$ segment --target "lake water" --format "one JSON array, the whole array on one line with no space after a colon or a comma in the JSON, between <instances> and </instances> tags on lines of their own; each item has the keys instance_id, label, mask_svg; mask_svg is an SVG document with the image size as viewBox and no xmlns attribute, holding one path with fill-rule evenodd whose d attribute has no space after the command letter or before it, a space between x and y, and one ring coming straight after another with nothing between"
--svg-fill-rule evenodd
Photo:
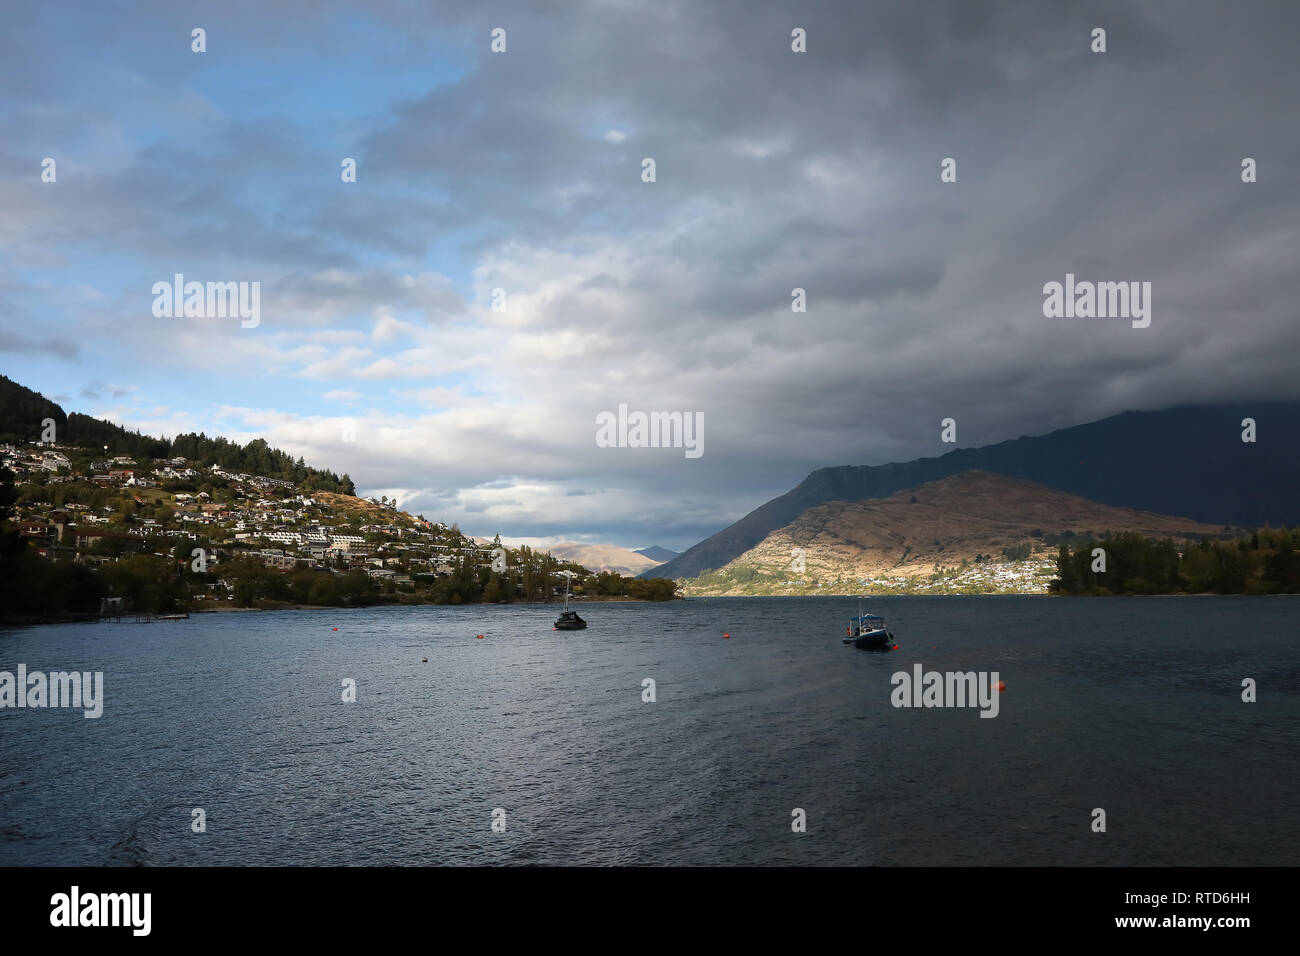
<instances>
[{"instance_id":1,"label":"lake water","mask_svg":"<svg viewBox=\"0 0 1300 956\"><path fill-rule=\"evenodd\" d=\"M129 865L304 864L660 864L1295 865L1300 844L1300 707L1299 598L1054 598L993 597L873 598L868 609L888 616L900 647L889 654L860 651L840 643L853 599L765 598L585 605L586 632L555 632L555 606L499 606L209 614L178 622L77 624L0 632L0 669L103 671L105 714L95 721L76 710L0 709L0 864ZM894 708L890 677L919 663L938 671L998 671L1006 686L996 719L980 718L978 709ZM1257 681L1258 703L1241 702L1242 679ZM1106 810L1106 833L1091 832L1094 807ZM206 811L206 833L191 832L193 808ZM343 703L343 680L356 680L357 701ZM795 808L806 813L806 833L791 832ZM655 680L656 701L642 702L644 678ZM496 808L505 810L505 832L491 829Z\"/></svg>"}]
</instances>

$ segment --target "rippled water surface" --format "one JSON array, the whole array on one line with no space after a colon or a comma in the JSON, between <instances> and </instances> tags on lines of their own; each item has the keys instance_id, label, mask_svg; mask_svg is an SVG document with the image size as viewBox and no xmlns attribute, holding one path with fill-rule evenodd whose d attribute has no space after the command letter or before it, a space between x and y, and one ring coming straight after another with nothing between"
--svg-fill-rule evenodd
<instances>
[{"instance_id":1,"label":"rippled water surface","mask_svg":"<svg viewBox=\"0 0 1300 956\"><path fill-rule=\"evenodd\" d=\"M884 655L841 645L852 599L723 599L588 606L586 632L554 632L555 607L505 606L208 614L178 622L81 624L0 632L0 669L103 671L106 712L96 721L70 710L0 709L0 864L1152 864L1296 864L1300 835L1300 689L1299 600L1292 598L1051 599L1024 597L874 599L869 608L890 618L900 649ZM995 720L970 709L894 709L890 675L917 662L927 670L998 671L1007 688ZM1258 703L1241 702L1241 681L1258 683ZM190 832L195 807L206 810L207 833ZM793 809L806 811L807 833L791 832ZM1107 813L1107 833L1089 829L1097 806ZM358 684L355 704L340 700L346 677ZM506 810L506 832L491 830L494 808ZM642 701L644 678L656 681L656 702Z\"/></svg>"}]
</instances>

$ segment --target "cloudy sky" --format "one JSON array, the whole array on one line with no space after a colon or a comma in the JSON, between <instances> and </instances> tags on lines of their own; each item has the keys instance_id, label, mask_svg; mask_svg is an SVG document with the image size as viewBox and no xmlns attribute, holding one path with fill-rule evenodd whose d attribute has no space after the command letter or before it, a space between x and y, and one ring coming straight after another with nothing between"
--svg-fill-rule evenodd
<instances>
[{"instance_id":1,"label":"cloudy sky","mask_svg":"<svg viewBox=\"0 0 1300 956\"><path fill-rule=\"evenodd\" d=\"M1300 204L1300 8L1291 2L753 2L749 0L584 0L511 4L231 2L193 6L174 1L118 5L27 4L9 8L0 38L0 370L65 406L159 435L201 430L246 441L254 436L353 477L363 493L396 495L403 507L490 537L688 547L827 464L875 464L943 453L940 420L955 418L959 446L980 445L1139 409L1206 401L1298 398L1296 276ZM1152 323L1043 317L1043 286L1072 272L1081 280L1152 282ZM703 456L688 459L681 449L597 447L595 418L618 408L703 414ZM261 320L155 317L152 286L179 273L189 281L260 282ZM1242 158L1256 159L1258 182L1242 183ZM956 159L957 182L939 181L943 158ZM807 313L791 311L793 288L806 289ZM206 30L206 53L191 51L193 28ZM805 29L807 53L791 51L793 29ZM1095 27L1106 29L1106 53L1091 52ZM342 182L341 162L356 159L356 183ZM505 53L491 51L493 29L505 29ZM55 159L55 182L42 182L43 159ZM655 183L642 181L644 158L655 159Z\"/></svg>"}]
</instances>

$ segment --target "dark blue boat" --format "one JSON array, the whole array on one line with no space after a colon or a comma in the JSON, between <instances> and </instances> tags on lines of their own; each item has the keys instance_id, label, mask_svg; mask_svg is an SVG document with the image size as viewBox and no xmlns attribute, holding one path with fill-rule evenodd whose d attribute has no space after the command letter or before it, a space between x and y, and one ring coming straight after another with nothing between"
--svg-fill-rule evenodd
<instances>
[{"instance_id":1,"label":"dark blue boat","mask_svg":"<svg viewBox=\"0 0 1300 956\"><path fill-rule=\"evenodd\" d=\"M887 650L894 646L894 636L888 628L886 620L882 616L871 614L860 614L856 617L850 618L843 643L852 643L856 648Z\"/></svg>"}]
</instances>

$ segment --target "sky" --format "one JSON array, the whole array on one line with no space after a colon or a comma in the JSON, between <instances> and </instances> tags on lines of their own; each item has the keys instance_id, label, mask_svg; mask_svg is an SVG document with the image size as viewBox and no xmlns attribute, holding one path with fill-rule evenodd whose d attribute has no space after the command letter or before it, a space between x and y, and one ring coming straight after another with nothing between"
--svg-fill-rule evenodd
<instances>
[{"instance_id":1,"label":"sky","mask_svg":"<svg viewBox=\"0 0 1300 956\"><path fill-rule=\"evenodd\" d=\"M1300 7L1291 2L809 2L572 0L564 3L248 2L29 5L8 7L0 37L0 371L65 406L155 435L197 431L268 443L353 478L362 494L395 496L403 509L511 543L587 542L686 549L824 466L904 461L1078 424L1123 411L1209 402L1300 399L1296 282L1300 224ZM1150 322L1044 315L1045 283L1151 282ZM257 325L227 316L156 316L153 286L181 273L186 281L260 283ZM678 412L702 422L700 453L597 442L597 416L627 410ZM1242 182L1244 158L1255 160L1255 182ZM954 420L956 444L941 441L946 418Z\"/></svg>"}]
</instances>

